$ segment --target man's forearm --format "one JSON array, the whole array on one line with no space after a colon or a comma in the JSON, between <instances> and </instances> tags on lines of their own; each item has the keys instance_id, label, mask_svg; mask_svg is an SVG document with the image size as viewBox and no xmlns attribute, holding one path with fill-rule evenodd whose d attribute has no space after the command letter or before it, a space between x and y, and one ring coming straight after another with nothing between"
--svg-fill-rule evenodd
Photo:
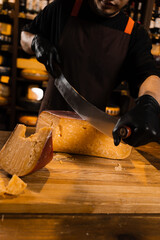
<instances>
[{"instance_id":1,"label":"man's forearm","mask_svg":"<svg viewBox=\"0 0 160 240\"><path fill-rule=\"evenodd\" d=\"M22 47L22 48L25 52L29 54L33 54L33 52L31 48L31 44L33 39L35 35L31 33L24 31L22 31L21 34L21 38L20 43Z\"/></svg>"},{"instance_id":2,"label":"man's forearm","mask_svg":"<svg viewBox=\"0 0 160 240\"><path fill-rule=\"evenodd\" d=\"M156 99L159 104L160 104L160 79L159 77L155 75L152 75L146 79L142 84L140 87L139 92L139 97L146 94L150 95Z\"/></svg>"}]
</instances>

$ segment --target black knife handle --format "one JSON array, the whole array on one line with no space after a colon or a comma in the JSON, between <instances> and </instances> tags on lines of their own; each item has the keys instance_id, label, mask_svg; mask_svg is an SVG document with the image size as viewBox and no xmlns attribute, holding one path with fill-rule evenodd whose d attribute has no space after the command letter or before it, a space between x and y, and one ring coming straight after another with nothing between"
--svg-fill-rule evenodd
<instances>
[{"instance_id":1,"label":"black knife handle","mask_svg":"<svg viewBox=\"0 0 160 240\"><path fill-rule=\"evenodd\" d=\"M128 138L131 134L131 128L127 126L124 126L120 128L119 127L118 132L119 136L123 139Z\"/></svg>"}]
</instances>

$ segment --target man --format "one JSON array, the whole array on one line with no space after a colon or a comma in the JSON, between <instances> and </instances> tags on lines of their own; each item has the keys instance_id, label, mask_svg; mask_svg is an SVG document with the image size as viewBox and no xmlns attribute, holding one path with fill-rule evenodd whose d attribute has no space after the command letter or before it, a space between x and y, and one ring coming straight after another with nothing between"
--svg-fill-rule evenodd
<instances>
[{"instance_id":1,"label":"man","mask_svg":"<svg viewBox=\"0 0 160 240\"><path fill-rule=\"evenodd\" d=\"M156 68L154 60L151 54L151 42L145 29L126 15L120 10L129 2L127 0L55 0L44 9L33 21L30 25L25 27L21 34L21 43L23 50L30 54L35 54L37 59L45 65L47 70L51 73L54 78L62 71L68 81L74 86L77 91L89 101L104 111L113 90L119 85L122 80L126 80L129 86L131 95L136 99L136 106L119 119L113 131L113 136L115 145L120 144L119 128L124 125L130 127L132 132L130 136L123 141L133 146L138 146L153 141L160 143L160 124L159 117L160 109L159 105L160 101L160 83L159 74ZM50 78L48 85L40 111L47 109L61 109L65 110L69 109L67 105L54 86L54 80Z\"/></svg>"}]
</instances>

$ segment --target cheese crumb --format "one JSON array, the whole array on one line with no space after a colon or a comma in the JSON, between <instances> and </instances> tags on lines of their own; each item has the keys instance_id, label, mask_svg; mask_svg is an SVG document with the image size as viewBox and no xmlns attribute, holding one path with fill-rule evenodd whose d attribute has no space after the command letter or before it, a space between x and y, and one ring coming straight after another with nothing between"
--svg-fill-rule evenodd
<instances>
[{"instance_id":1,"label":"cheese crumb","mask_svg":"<svg viewBox=\"0 0 160 240\"><path fill-rule=\"evenodd\" d=\"M122 171L123 169L121 165L121 164L118 163L118 164L115 168L116 171Z\"/></svg>"},{"instance_id":2,"label":"cheese crumb","mask_svg":"<svg viewBox=\"0 0 160 240\"><path fill-rule=\"evenodd\" d=\"M68 154L64 153L56 153L53 158L55 160L60 160L68 158L72 158L72 156Z\"/></svg>"},{"instance_id":3,"label":"cheese crumb","mask_svg":"<svg viewBox=\"0 0 160 240\"><path fill-rule=\"evenodd\" d=\"M27 184L21 180L18 176L14 174L8 184L6 188L5 194L6 193L12 195L19 195L24 191L27 186Z\"/></svg>"}]
</instances>

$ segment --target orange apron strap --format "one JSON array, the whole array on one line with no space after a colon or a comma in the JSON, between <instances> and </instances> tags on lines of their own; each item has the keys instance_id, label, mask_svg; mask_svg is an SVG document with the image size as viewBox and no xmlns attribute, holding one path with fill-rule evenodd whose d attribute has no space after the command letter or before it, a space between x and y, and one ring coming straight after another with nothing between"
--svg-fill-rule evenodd
<instances>
[{"instance_id":1,"label":"orange apron strap","mask_svg":"<svg viewBox=\"0 0 160 240\"><path fill-rule=\"evenodd\" d=\"M133 19L129 17L128 22L124 31L126 33L130 35L132 32L134 24L134 20Z\"/></svg>"},{"instance_id":2,"label":"orange apron strap","mask_svg":"<svg viewBox=\"0 0 160 240\"><path fill-rule=\"evenodd\" d=\"M79 12L81 5L83 1L84 0L75 0L75 1L71 14L71 16L77 16Z\"/></svg>"}]
</instances>

